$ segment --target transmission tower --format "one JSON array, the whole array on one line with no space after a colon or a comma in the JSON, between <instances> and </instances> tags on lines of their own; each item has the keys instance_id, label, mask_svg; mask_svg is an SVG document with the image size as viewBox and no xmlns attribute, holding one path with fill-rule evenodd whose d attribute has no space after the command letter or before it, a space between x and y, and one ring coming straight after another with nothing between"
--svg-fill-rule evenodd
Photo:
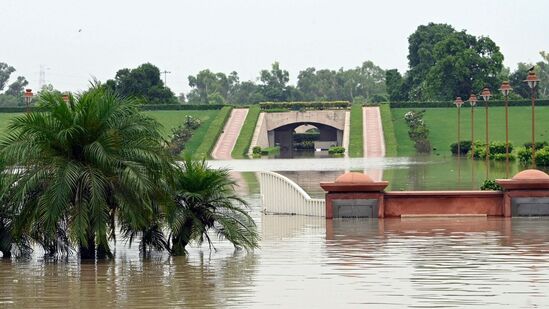
<instances>
[{"instance_id":1,"label":"transmission tower","mask_svg":"<svg viewBox=\"0 0 549 309\"><path fill-rule=\"evenodd\" d=\"M163 71L159 73L164 74L164 86L167 87L167 83L166 82L167 78L167 74L171 74L171 72L166 70Z\"/></svg>"},{"instance_id":2,"label":"transmission tower","mask_svg":"<svg viewBox=\"0 0 549 309\"><path fill-rule=\"evenodd\" d=\"M39 78L39 84L38 82L39 89L42 89L46 82L45 75L45 71L46 69L44 65L40 65Z\"/></svg>"}]
</instances>

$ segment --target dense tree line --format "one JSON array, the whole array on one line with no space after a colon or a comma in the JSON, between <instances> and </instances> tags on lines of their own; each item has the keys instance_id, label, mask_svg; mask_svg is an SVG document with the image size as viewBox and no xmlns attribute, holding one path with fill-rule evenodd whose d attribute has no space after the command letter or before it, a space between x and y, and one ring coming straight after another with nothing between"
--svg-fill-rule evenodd
<instances>
[{"instance_id":1,"label":"dense tree line","mask_svg":"<svg viewBox=\"0 0 549 309\"><path fill-rule=\"evenodd\" d=\"M276 102L293 101L319 101L342 100L366 102L382 101L386 99L385 82L385 71L370 61L366 61L361 66L346 70L342 68L338 70L321 69L321 70L311 67L299 72L296 86L289 84L289 73L281 68L278 62L273 63L270 69L261 70L257 82L251 81L240 82L237 72L232 72L228 75L221 72L214 73L207 69L201 71L195 76L189 76L189 84L192 88L187 97L188 102L192 104L251 104L266 101Z\"/></svg>"},{"instance_id":2,"label":"dense tree line","mask_svg":"<svg viewBox=\"0 0 549 309\"><path fill-rule=\"evenodd\" d=\"M515 72L503 66L504 57L498 45L488 37L471 35L464 30L458 31L448 24L429 23L418 27L408 38L408 71L402 73L395 69L384 70L369 60L354 68L333 70L310 67L298 72L296 85L291 85L289 72L275 62L267 69L261 70L256 80L242 81L236 71L227 74L206 69L188 77L189 93L176 96L162 81L159 68L148 62L133 69L124 68L118 71L114 78L106 82L107 87L119 95L136 98L147 104L173 104L177 103L202 104L251 104L267 101L277 102L290 101L321 101L342 100L356 102L372 102L391 101L396 102L453 100L457 95L465 98L486 86L490 87L495 95L499 96L497 90L502 81L509 80L513 88L512 98L528 98L531 90L522 82L526 77L528 69L533 66L541 81L537 91L540 98L549 98L549 54L542 51L540 61L536 63L518 63ZM0 105L23 105L22 92L28 82L21 75L8 85L8 80L15 69L7 64L0 62L0 91L8 86L4 94L0 94Z\"/></svg>"}]
</instances>

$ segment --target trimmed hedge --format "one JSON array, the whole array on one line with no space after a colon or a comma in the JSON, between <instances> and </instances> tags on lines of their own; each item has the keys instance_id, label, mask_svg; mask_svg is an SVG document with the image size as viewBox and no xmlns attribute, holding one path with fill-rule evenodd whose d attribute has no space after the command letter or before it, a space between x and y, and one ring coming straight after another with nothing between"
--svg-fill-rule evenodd
<instances>
[{"instance_id":1,"label":"trimmed hedge","mask_svg":"<svg viewBox=\"0 0 549 309\"><path fill-rule=\"evenodd\" d=\"M456 108L453 101L435 101L431 102L393 102L389 103L391 108ZM513 101L509 101L509 106L531 106L531 100L515 100ZM505 102L502 100L490 100L488 103L489 107L500 106L505 106ZM536 106L549 106L549 100L541 100L537 99L535 103ZM477 103L477 107L484 107L484 102L481 98ZM470 107L467 101L462 107Z\"/></svg>"},{"instance_id":2,"label":"trimmed hedge","mask_svg":"<svg viewBox=\"0 0 549 309\"><path fill-rule=\"evenodd\" d=\"M247 115L236 142L231 154L232 158L239 159L247 158L249 150L253 136L261 110L260 110L259 106L255 105L250 107Z\"/></svg>"},{"instance_id":3,"label":"trimmed hedge","mask_svg":"<svg viewBox=\"0 0 549 309\"><path fill-rule=\"evenodd\" d=\"M202 142L196 150L196 152L192 154L193 158L209 158L212 151L224 127L226 122L229 118L232 110L232 106L224 106L219 112L215 119L211 123L206 133L203 138Z\"/></svg>"},{"instance_id":4,"label":"trimmed hedge","mask_svg":"<svg viewBox=\"0 0 549 309\"><path fill-rule=\"evenodd\" d=\"M218 110L222 109L225 105L196 105L174 104L144 104L139 106L139 109L143 111L168 110ZM0 107L0 113L22 113L26 112L26 106L13 106L11 107ZM43 109L34 106L29 108L30 111L40 111Z\"/></svg>"},{"instance_id":5,"label":"trimmed hedge","mask_svg":"<svg viewBox=\"0 0 549 309\"><path fill-rule=\"evenodd\" d=\"M346 109L351 107L351 103L347 101L329 101L323 102L319 101L317 102L265 102L259 103L261 110L270 110L274 109L287 110L299 111L300 110L313 110L336 109Z\"/></svg>"}]
</instances>

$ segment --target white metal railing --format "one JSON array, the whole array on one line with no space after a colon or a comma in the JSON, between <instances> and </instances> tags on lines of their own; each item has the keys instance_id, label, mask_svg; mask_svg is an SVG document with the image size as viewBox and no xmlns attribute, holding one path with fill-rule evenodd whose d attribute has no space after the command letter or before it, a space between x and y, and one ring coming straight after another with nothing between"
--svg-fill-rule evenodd
<instances>
[{"instance_id":1,"label":"white metal railing","mask_svg":"<svg viewBox=\"0 0 549 309\"><path fill-rule=\"evenodd\" d=\"M273 172L259 172L261 197L264 212L274 214L291 214L313 216L325 217L325 199L312 199L301 187L291 180L284 176Z\"/></svg>"}]
</instances>

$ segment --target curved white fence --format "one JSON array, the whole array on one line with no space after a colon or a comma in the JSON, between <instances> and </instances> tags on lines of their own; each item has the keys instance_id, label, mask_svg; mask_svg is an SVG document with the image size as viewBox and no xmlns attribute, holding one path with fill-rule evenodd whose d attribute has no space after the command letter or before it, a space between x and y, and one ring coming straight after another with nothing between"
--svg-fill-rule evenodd
<instances>
[{"instance_id":1,"label":"curved white fence","mask_svg":"<svg viewBox=\"0 0 549 309\"><path fill-rule=\"evenodd\" d=\"M259 172L260 187L263 210L265 213L280 214L291 214L313 216L325 217L325 199L313 199L300 187L296 183L284 176L273 172Z\"/></svg>"}]
</instances>

